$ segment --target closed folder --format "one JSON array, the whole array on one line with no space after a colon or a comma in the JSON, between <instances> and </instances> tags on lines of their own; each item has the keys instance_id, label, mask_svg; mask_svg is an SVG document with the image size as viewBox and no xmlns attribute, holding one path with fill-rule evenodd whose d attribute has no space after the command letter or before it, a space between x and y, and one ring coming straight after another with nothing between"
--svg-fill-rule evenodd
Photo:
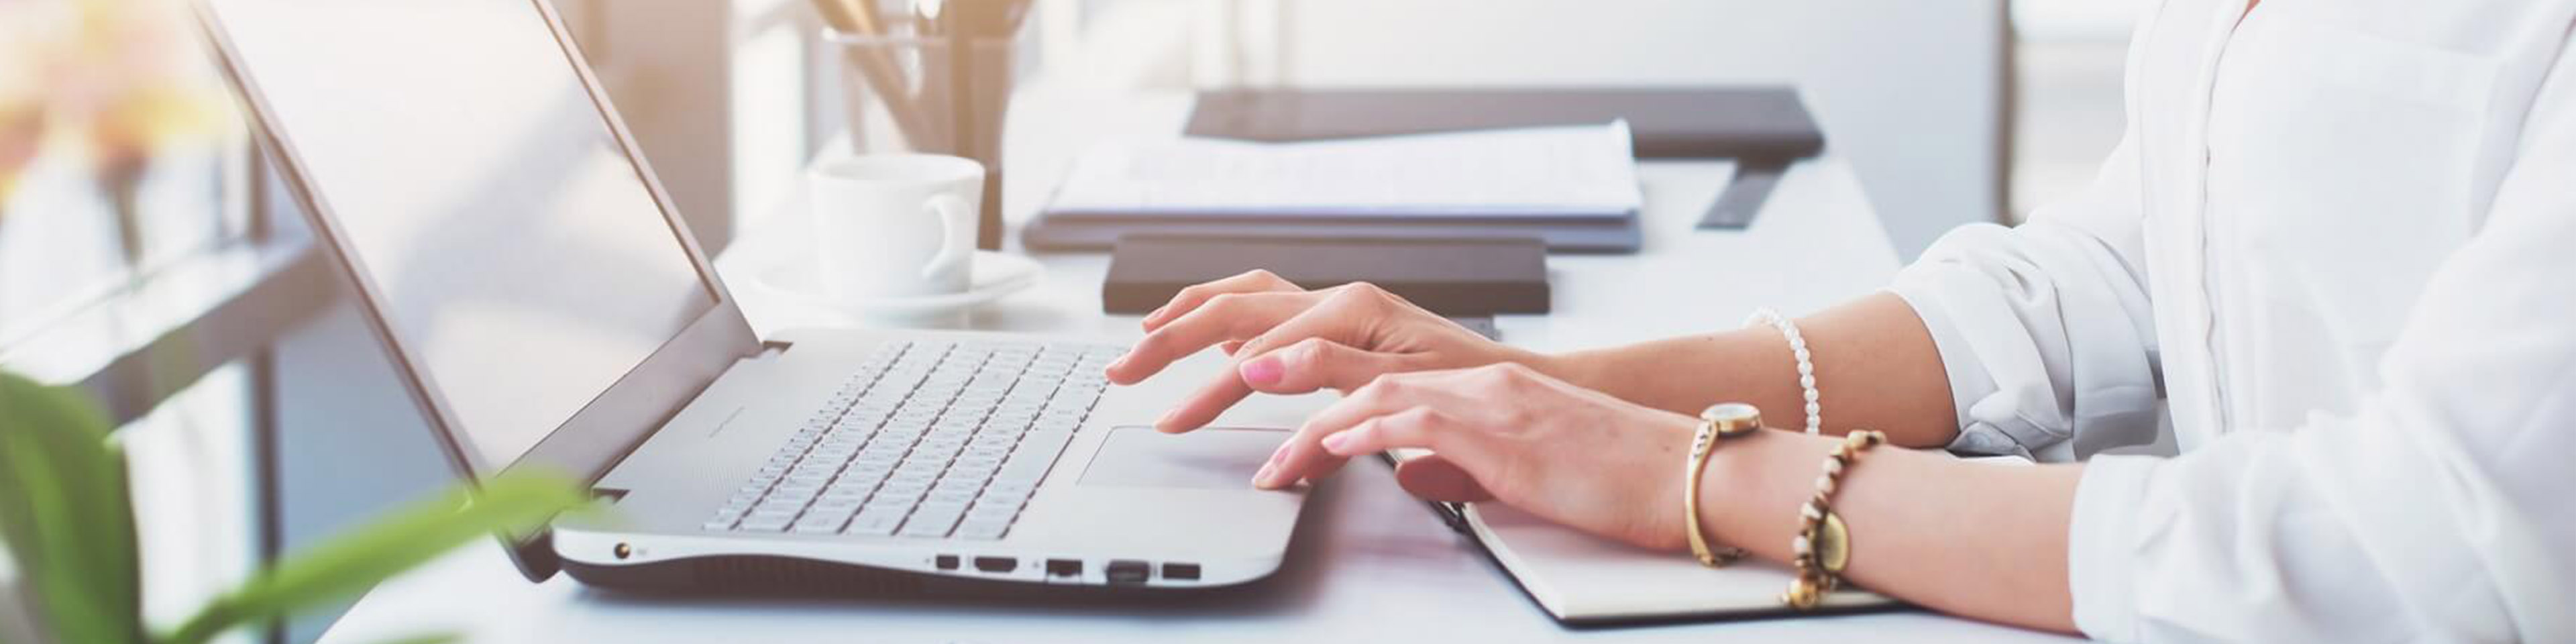
<instances>
[{"instance_id":1,"label":"closed folder","mask_svg":"<svg viewBox=\"0 0 2576 644\"><path fill-rule=\"evenodd\" d=\"M1794 159L1819 154L1826 141L1793 87L1779 86L1653 88L1622 87L1381 89L1260 89L1201 92L1184 135L1274 142L1368 137L1437 132L1627 121L1633 131L1635 156L1652 159L1727 158Z\"/></svg>"},{"instance_id":2,"label":"closed folder","mask_svg":"<svg viewBox=\"0 0 2576 644\"><path fill-rule=\"evenodd\" d=\"M1114 314L1140 314L1167 304L1182 288L1258 269L1268 270L1306 289L1322 288L1367 280L1434 313L1452 316L1488 316L1498 314L1536 314L1549 312L1550 298L1544 249L1536 239L1416 240L1206 237L1144 235L1127 237L1119 242L1103 289L1104 310Z\"/></svg>"}]
</instances>

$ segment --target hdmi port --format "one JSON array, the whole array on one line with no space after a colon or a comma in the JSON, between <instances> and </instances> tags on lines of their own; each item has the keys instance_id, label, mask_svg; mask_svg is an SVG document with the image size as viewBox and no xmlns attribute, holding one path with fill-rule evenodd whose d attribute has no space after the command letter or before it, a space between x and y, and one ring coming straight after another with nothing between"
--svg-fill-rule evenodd
<instances>
[{"instance_id":1,"label":"hdmi port","mask_svg":"<svg viewBox=\"0 0 2576 644\"><path fill-rule=\"evenodd\" d=\"M974 559L974 566L979 571L989 573L1006 573L1014 571L1018 565L1015 558L1005 557L979 556Z\"/></svg>"}]
</instances>

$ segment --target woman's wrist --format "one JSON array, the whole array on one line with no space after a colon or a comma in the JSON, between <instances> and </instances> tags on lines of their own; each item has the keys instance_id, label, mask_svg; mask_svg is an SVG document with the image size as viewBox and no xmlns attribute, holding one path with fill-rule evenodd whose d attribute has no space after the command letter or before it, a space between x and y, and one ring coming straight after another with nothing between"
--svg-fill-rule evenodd
<instances>
[{"instance_id":1,"label":"woman's wrist","mask_svg":"<svg viewBox=\"0 0 2576 644\"><path fill-rule=\"evenodd\" d=\"M1787 545L1795 534L1799 505L1812 492L1815 460L1828 452L1838 439L1809 436L1795 430L1767 429L1722 445L1712 453L1698 482L1702 505L1698 519L1704 534L1717 543L1746 549L1756 556L1773 561L1786 561L1791 554Z\"/></svg>"},{"instance_id":2,"label":"woman's wrist","mask_svg":"<svg viewBox=\"0 0 2576 644\"><path fill-rule=\"evenodd\" d=\"M1616 373L1616 369L1608 368L1607 364L1613 360L1613 354L1606 350L1587 350L1552 354L1512 349L1523 353L1510 361L1518 362L1552 378L1587 389L1598 391L1626 399L1615 383L1603 382L1603 374Z\"/></svg>"}]
</instances>

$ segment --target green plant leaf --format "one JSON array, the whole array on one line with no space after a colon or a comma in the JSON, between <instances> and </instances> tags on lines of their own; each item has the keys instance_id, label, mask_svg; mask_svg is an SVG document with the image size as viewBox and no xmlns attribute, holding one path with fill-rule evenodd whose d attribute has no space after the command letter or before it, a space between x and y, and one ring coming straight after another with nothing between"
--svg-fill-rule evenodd
<instances>
[{"instance_id":1,"label":"green plant leaf","mask_svg":"<svg viewBox=\"0 0 2576 644\"><path fill-rule=\"evenodd\" d=\"M366 527L343 534L291 556L206 607L166 638L170 644L196 644L241 625L283 617L295 609L359 594L386 579L424 563L474 539L498 533L521 533L542 526L549 518L587 503L587 493L569 477L513 471L483 484L479 491L462 486L430 501L414 504Z\"/></svg>"},{"instance_id":2,"label":"green plant leaf","mask_svg":"<svg viewBox=\"0 0 2576 644\"><path fill-rule=\"evenodd\" d=\"M383 643L384 644L447 644L460 641L460 637L452 633L446 633L412 637Z\"/></svg>"},{"instance_id":3,"label":"green plant leaf","mask_svg":"<svg viewBox=\"0 0 2576 644\"><path fill-rule=\"evenodd\" d=\"M108 439L113 426L80 389L52 387L0 371L0 541L5 541L28 585L47 631L60 642L142 642L136 536L123 455Z\"/></svg>"}]
</instances>

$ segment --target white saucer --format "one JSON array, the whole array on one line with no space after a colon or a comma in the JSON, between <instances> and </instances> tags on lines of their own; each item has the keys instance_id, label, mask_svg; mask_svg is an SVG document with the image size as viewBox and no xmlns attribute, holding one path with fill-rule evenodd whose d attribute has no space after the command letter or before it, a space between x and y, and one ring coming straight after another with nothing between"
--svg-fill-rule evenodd
<instances>
[{"instance_id":1,"label":"white saucer","mask_svg":"<svg viewBox=\"0 0 2576 644\"><path fill-rule=\"evenodd\" d=\"M825 292L821 287L810 254L755 271L751 285L809 303L857 314L873 316L914 316L938 314L995 300L1035 284L1044 271L1043 266L1028 257L992 251L978 251L972 259L970 287L964 292L926 296L871 298L848 298Z\"/></svg>"}]
</instances>

